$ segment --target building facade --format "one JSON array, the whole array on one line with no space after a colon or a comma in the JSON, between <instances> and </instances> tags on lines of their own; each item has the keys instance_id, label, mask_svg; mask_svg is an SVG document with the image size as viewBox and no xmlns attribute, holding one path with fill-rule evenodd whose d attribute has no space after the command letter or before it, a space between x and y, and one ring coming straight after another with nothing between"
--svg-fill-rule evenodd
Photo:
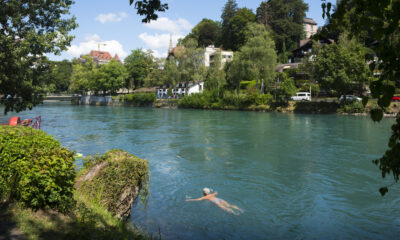
<instances>
[{"instance_id":1,"label":"building facade","mask_svg":"<svg viewBox=\"0 0 400 240\"><path fill-rule=\"evenodd\" d=\"M306 34L306 39L308 39L313 35L317 33L317 23L311 18L305 18L303 22L304 30Z\"/></svg>"}]
</instances>

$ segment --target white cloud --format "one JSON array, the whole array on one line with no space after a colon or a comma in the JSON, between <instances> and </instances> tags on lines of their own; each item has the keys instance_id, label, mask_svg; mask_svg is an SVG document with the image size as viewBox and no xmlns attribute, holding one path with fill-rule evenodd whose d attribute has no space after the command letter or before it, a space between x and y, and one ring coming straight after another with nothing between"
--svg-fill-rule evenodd
<instances>
[{"instance_id":1,"label":"white cloud","mask_svg":"<svg viewBox=\"0 0 400 240\"><path fill-rule=\"evenodd\" d=\"M128 15L124 12L119 12L121 13L117 13L99 14L95 19L95 20L101 22L103 24L107 22L121 22L125 17L126 19Z\"/></svg>"},{"instance_id":2,"label":"white cloud","mask_svg":"<svg viewBox=\"0 0 400 240\"><path fill-rule=\"evenodd\" d=\"M96 34L91 34L93 35L86 35L85 40L85 41L89 42L87 41L94 41L99 42L100 40L100 36Z\"/></svg>"},{"instance_id":3,"label":"white cloud","mask_svg":"<svg viewBox=\"0 0 400 240\"><path fill-rule=\"evenodd\" d=\"M169 47L170 39L170 34L157 34L157 33L152 35L145 32L145 33L140 34L139 37L148 47L152 49L167 48ZM174 47L178 41L179 38L183 38L185 36L181 35L172 35L172 39L173 45Z\"/></svg>"},{"instance_id":4,"label":"white cloud","mask_svg":"<svg viewBox=\"0 0 400 240\"><path fill-rule=\"evenodd\" d=\"M156 21L152 21L149 23L144 25L147 27L151 29L158 30L175 34L182 34L182 33L190 31L193 27L193 26L188 20L180 18L177 20L171 20L165 17L160 17L162 18L158 18Z\"/></svg>"},{"instance_id":5,"label":"white cloud","mask_svg":"<svg viewBox=\"0 0 400 240\"><path fill-rule=\"evenodd\" d=\"M80 55L89 54L91 50L98 50L98 43L99 43L101 39L100 38L97 34L92 34L94 35L88 35L85 39L85 40L76 45L72 45L68 48L67 53L69 55L73 57L79 57ZM122 59L126 57L128 54L124 50L122 44L115 40L111 40L107 41L101 41L100 51L108 51L113 57L116 53Z\"/></svg>"}]
</instances>

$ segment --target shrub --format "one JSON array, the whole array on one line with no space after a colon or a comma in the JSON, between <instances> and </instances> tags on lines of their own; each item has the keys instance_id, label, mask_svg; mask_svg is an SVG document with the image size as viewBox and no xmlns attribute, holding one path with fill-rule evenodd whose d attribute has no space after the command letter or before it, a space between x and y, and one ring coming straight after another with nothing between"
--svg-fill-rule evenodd
<instances>
[{"instance_id":1,"label":"shrub","mask_svg":"<svg viewBox=\"0 0 400 240\"><path fill-rule=\"evenodd\" d=\"M126 189L130 189L138 187L138 190L142 200L145 204L149 189L149 172L148 161L137 157L129 153L119 149L115 149L109 151L102 156L93 156L85 159L84 168L80 174L92 170L95 165L100 166L99 164L104 163L104 167L100 168L99 173L95 174L93 179L89 181L83 181L81 186L78 187L78 191L91 199L94 199L103 205L107 207L108 211L115 214L118 207L118 204L125 193Z\"/></svg>"},{"instance_id":2,"label":"shrub","mask_svg":"<svg viewBox=\"0 0 400 240\"><path fill-rule=\"evenodd\" d=\"M206 104L205 105L206 101L204 99L203 94L199 93L195 94L193 94L185 96L179 101L178 106L182 108L193 108L200 109L205 108Z\"/></svg>"},{"instance_id":3,"label":"shrub","mask_svg":"<svg viewBox=\"0 0 400 240\"><path fill-rule=\"evenodd\" d=\"M136 93L132 94L128 94L124 96L124 101L130 103L134 104L136 106L142 106L152 104L156 99L156 94L154 93Z\"/></svg>"},{"instance_id":4,"label":"shrub","mask_svg":"<svg viewBox=\"0 0 400 240\"><path fill-rule=\"evenodd\" d=\"M255 103L258 105L271 105L273 101L273 98L271 94L267 93L268 94L262 94L258 95L256 99L255 98Z\"/></svg>"},{"instance_id":5,"label":"shrub","mask_svg":"<svg viewBox=\"0 0 400 240\"><path fill-rule=\"evenodd\" d=\"M73 152L61 146L60 143L51 136L40 130L23 127L3 126L0 129L0 199L5 200L18 201L35 210L48 208L56 210L64 213L69 211L75 204L73 197L75 174L75 168L73 156Z\"/></svg>"},{"instance_id":6,"label":"shrub","mask_svg":"<svg viewBox=\"0 0 400 240\"><path fill-rule=\"evenodd\" d=\"M363 113L365 112L365 108L362 103L363 102L358 101L354 101L352 102L347 102L338 109L338 112L341 113Z\"/></svg>"}]
</instances>

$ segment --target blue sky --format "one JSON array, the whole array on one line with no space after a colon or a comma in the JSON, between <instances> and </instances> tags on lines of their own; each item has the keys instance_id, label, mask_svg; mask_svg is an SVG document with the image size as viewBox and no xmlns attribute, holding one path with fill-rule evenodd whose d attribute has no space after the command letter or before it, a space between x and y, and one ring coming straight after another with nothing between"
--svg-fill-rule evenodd
<instances>
[{"instance_id":1,"label":"blue sky","mask_svg":"<svg viewBox=\"0 0 400 240\"><path fill-rule=\"evenodd\" d=\"M159 14L159 19L149 24L145 24L141 23L141 17L136 14L136 10L131 6L129 6L129 0L89 0L76 0L76 2L71 8L71 14L77 18L78 28L71 32L75 37L68 51L63 52L60 56L49 56L51 60L71 59L80 55L89 53L90 50L96 50L99 42L103 43L99 49L109 51L113 56L116 52L123 59L133 50L137 48L147 49L151 49L156 57L165 57L169 43L170 33L173 37L173 43L175 44L178 38L183 37L192 30L190 29L204 18L219 20L223 8L227 0L169 0L165 1L169 4L169 10ZM313 18L318 24L318 26L322 26L326 22L322 19L321 0L304 0L309 6L309 11L306 16ZM262 0L237 0L239 7L246 7L251 9L255 12Z\"/></svg>"}]
</instances>

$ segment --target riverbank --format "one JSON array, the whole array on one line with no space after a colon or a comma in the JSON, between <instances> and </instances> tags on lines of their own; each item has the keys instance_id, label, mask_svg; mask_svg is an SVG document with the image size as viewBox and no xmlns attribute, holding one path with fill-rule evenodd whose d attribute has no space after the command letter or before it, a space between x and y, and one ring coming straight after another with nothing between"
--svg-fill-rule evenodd
<instances>
[{"instance_id":1,"label":"riverbank","mask_svg":"<svg viewBox=\"0 0 400 240\"><path fill-rule=\"evenodd\" d=\"M147 96L143 94L139 96L132 95L136 97L128 96L118 96L114 97L108 96L83 96L79 101L75 100L71 104L82 105L109 106L127 106L144 107L174 109L178 108L189 109L224 110L250 111L263 112L297 113L312 114L336 114L360 116L364 116L369 115L370 110L378 107L376 99L371 99L364 108L361 102L355 102L344 104L337 102L336 99L317 99L311 102L303 101L289 101L285 103L272 101L271 96L261 100L255 99L233 99L226 100L222 99L214 102L210 102L206 100L200 95L194 97L190 96L182 99L156 99L155 96ZM384 117L395 117L400 111L400 103L394 102L385 110Z\"/></svg>"},{"instance_id":2,"label":"riverbank","mask_svg":"<svg viewBox=\"0 0 400 240\"><path fill-rule=\"evenodd\" d=\"M97 155L83 159L84 165L80 170L76 172L74 153L64 147L50 135L42 131L26 127L0 126L0 156L1 162L0 167L0 239L150 239L145 233L126 222L130 215L132 205L140 195L142 200L146 198L148 191L148 181L149 169L147 160L138 158L124 151L117 149L109 151L101 156Z\"/></svg>"}]
</instances>

